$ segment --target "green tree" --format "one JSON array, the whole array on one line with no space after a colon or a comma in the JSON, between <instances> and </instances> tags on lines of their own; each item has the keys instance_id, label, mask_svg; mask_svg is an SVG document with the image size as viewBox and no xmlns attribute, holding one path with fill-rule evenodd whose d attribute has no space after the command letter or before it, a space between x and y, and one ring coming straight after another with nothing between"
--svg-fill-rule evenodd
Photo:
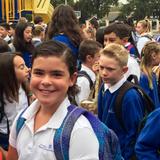
<instances>
[{"instance_id":1,"label":"green tree","mask_svg":"<svg viewBox=\"0 0 160 160\"><path fill-rule=\"evenodd\" d=\"M65 0L51 0L51 4L55 7L61 4L65 4ZM67 0L67 4L73 6L74 5L74 1L72 0Z\"/></svg>"},{"instance_id":2,"label":"green tree","mask_svg":"<svg viewBox=\"0 0 160 160\"><path fill-rule=\"evenodd\" d=\"M129 16L131 13L134 18L134 19L138 20L143 19L147 16L148 17L152 16L156 14L158 15L156 16L159 16L158 9L159 11L160 1L158 0L128 0L128 4L123 5L123 7L121 9L122 15L125 17Z\"/></svg>"},{"instance_id":3,"label":"green tree","mask_svg":"<svg viewBox=\"0 0 160 160\"><path fill-rule=\"evenodd\" d=\"M107 12L108 13L109 13L110 7L110 5L113 5L118 3L118 0L80 0L79 3L79 9L81 10L82 14L84 14L88 17L92 16L93 15L97 15L98 18L101 18L105 16Z\"/></svg>"},{"instance_id":4,"label":"green tree","mask_svg":"<svg viewBox=\"0 0 160 160\"><path fill-rule=\"evenodd\" d=\"M107 12L108 13L109 13L110 7L110 5L115 5L115 4L117 5L118 4L118 0L77 0L76 4L75 2L74 4L74 0L67 0L68 4L72 6L75 10L77 10L81 11L82 17L88 18L94 15L95 15L99 18L101 18L105 16ZM65 0L51 0L51 2L53 5L55 7L60 4L65 3Z\"/></svg>"}]
</instances>

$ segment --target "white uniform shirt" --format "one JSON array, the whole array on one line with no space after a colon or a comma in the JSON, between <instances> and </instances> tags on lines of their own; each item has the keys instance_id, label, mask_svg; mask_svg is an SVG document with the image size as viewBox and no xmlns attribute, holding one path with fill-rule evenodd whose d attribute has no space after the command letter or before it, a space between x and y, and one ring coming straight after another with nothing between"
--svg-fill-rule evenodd
<instances>
[{"instance_id":1,"label":"white uniform shirt","mask_svg":"<svg viewBox=\"0 0 160 160\"><path fill-rule=\"evenodd\" d=\"M87 99L89 97L90 91L90 85L89 81L86 77L82 76L83 77L78 77L77 80L77 84L80 88L80 92L77 94L76 99L77 104L79 105L81 101ZM90 77L93 83L94 83L96 79L96 75L95 74L91 69L87 67L82 64L81 72L82 71L88 72L87 73Z\"/></svg>"},{"instance_id":2,"label":"white uniform shirt","mask_svg":"<svg viewBox=\"0 0 160 160\"><path fill-rule=\"evenodd\" d=\"M4 106L6 115L8 119L9 123L9 127L11 128L13 122L16 116L19 112L22 108L23 109L28 106L28 101L25 93L23 89L20 86L19 93L19 103L18 103L15 101L12 102L12 103L6 100L5 101L6 105ZM7 133L7 121L6 117L3 117L3 118L0 124L0 132L3 133Z\"/></svg>"},{"instance_id":3,"label":"white uniform shirt","mask_svg":"<svg viewBox=\"0 0 160 160\"><path fill-rule=\"evenodd\" d=\"M141 55L142 50L146 43L152 40L148 39L150 38L144 37L140 37L138 40L137 44L137 48L140 55Z\"/></svg>"},{"instance_id":4,"label":"white uniform shirt","mask_svg":"<svg viewBox=\"0 0 160 160\"><path fill-rule=\"evenodd\" d=\"M7 35L4 39L7 43L12 39Z\"/></svg>"},{"instance_id":5,"label":"white uniform shirt","mask_svg":"<svg viewBox=\"0 0 160 160\"><path fill-rule=\"evenodd\" d=\"M25 92L22 87L23 86L20 86L19 93L19 102L17 106L16 107L17 113L18 113L25 108L28 107L28 100Z\"/></svg>"},{"instance_id":6,"label":"white uniform shirt","mask_svg":"<svg viewBox=\"0 0 160 160\"><path fill-rule=\"evenodd\" d=\"M140 75L140 67L137 61L134 57L131 57L128 53L129 58L128 56L128 62L127 67L128 65L128 70L125 74L126 78L130 77L128 76L132 74L137 76L137 77L139 81Z\"/></svg>"},{"instance_id":7,"label":"white uniform shirt","mask_svg":"<svg viewBox=\"0 0 160 160\"><path fill-rule=\"evenodd\" d=\"M123 79L120 79L117 83L112 86L108 86L105 82L104 87L105 92L107 89L111 92L109 93L113 93L119 89L124 83L125 81L126 83L126 77L125 76L121 78Z\"/></svg>"},{"instance_id":8,"label":"white uniform shirt","mask_svg":"<svg viewBox=\"0 0 160 160\"><path fill-rule=\"evenodd\" d=\"M13 146L17 150L19 158L19 160L56 160L53 147L53 139L56 129L58 129L63 121L67 113L67 108L70 104L70 103L67 97L61 104L57 110L46 124L41 127L34 133L33 129L34 127L34 121L35 115L38 110L40 105L39 104L38 100L34 101L28 109L23 113L23 117L27 119L24 125L20 131L17 138L16 137L16 119L14 122L11 132L9 141L11 146ZM98 160L98 154L99 144L95 134L89 122L84 116L80 116L80 117L77 121L74 126L71 134L69 154L69 159L72 160Z\"/></svg>"}]
</instances>

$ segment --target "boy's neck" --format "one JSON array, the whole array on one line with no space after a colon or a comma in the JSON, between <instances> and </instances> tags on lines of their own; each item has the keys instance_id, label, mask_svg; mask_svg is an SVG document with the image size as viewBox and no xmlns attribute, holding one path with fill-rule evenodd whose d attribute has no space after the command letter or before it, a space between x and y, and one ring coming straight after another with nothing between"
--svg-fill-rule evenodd
<instances>
[{"instance_id":1,"label":"boy's neck","mask_svg":"<svg viewBox=\"0 0 160 160\"><path fill-rule=\"evenodd\" d=\"M84 66L92 70L93 72L92 68L92 65L86 63L82 63Z\"/></svg>"}]
</instances>

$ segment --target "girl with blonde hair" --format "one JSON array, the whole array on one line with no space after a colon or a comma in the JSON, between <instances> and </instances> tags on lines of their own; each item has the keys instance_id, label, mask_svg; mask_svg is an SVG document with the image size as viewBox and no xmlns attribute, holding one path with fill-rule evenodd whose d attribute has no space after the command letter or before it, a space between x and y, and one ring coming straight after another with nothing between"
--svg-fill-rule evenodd
<instances>
[{"instance_id":1,"label":"girl with blonde hair","mask_svg":"<svg viewBox=\"0 0 160 160\"><path fill-rule=\"evenodd\" d=\"M141 72L140 81L140 85L150 97L153 101L155 105L155 107L156 109L158 105L159 107L160 102L159 102L157 81L156 74L152 71L153 67L158 65L160 62L160 44L159 44L156 42L148 42L145 46L142 51L143 55L141 63Z\"/></svg>"}]
</instances>

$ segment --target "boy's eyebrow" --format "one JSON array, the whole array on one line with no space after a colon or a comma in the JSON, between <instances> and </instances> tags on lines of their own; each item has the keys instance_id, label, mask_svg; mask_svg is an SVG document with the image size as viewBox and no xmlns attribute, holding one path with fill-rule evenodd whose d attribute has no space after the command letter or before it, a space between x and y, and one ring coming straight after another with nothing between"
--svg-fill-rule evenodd
<instances>
[{"instance_id":1,"label":"boy's eyebrow","mask_svg":"<svg viewBox=\"0 0 160 160\"><path fill-rule=\"evenodd\" d=\"M64 71L58 70L54 70L50 71L50 73L64 73Z\"/></svg>"},{"instance_id":2,"label":"boy's eyebrow","mask_svg":"<svg viewBox=\"0 0 160 160\"><path fill-rule=\"evenodd\" d=\"M48 72L55 73L63 73L65 71L59 70L52 70ZM45 69L36 68L32 69L35 71L39 71L43 72L44 70Z\"/></svg>"},{"instance_id":3,"label":"boy's eyebrow","mask_svg":"<svg viewBox=\"0 0 160 160\"><path fill-rule=\"evenodd\" d=\"M113 70L117 68L103 66L104 65L99 65L99 67L102 67L106 69L112 69Z\"/></svg>"}]
</instances>

